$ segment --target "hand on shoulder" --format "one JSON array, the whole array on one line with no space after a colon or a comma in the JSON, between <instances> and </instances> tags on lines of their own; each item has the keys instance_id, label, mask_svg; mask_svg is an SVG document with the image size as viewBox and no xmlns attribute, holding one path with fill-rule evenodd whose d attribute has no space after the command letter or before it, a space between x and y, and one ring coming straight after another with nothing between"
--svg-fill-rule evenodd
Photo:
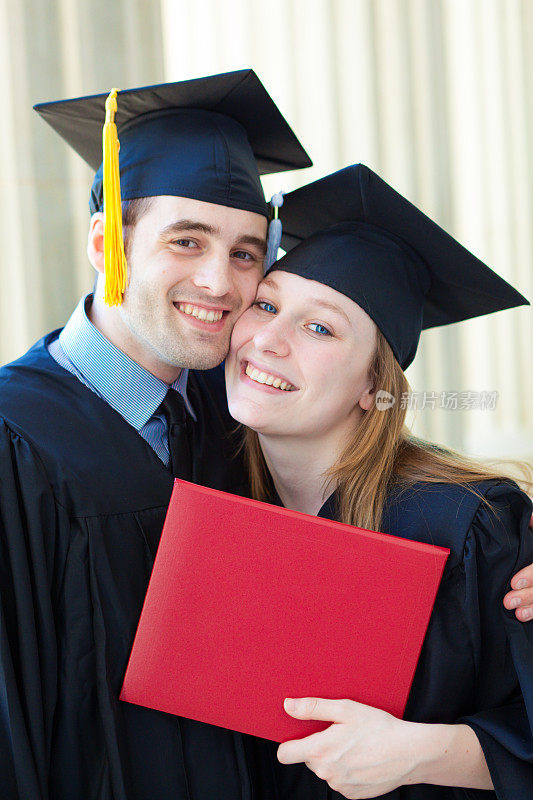
<instances>
[{"instance_id":1,"label":"hand on shoulder","mask_svg":"<svg viewBox=\"0 0 533 800\"><path fill-rule=\"evenodd\" d=\"M506 609L511 610L515 609L515 614L518 620L525 622L533 619L533 564L530 564L514 575L511 581L512 590L505 595L503 602ZM532 531L533 536L533 514L529 523L529 527Z\"/></svg>"}]
</instances>

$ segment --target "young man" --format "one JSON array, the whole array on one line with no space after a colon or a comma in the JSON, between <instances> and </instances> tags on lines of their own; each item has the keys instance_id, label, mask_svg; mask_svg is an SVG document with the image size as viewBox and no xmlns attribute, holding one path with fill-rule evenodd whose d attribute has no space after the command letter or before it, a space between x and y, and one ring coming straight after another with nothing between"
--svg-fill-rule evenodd
<instances>
[{"instance_id":1,"label":"young man","mask_svg":"<svg viewBox=\"0 0 533 800\"><path fill-rule=\"evenodd\" d=\"M175 475L232 492L242 489L243 476L232 454L222 380L217 374L187 371L211 369L225 357L234 320L253 301L266 250L267 212L258 173L309 166L310 161L254 74L246 71L199 80L119 93L117 118L128 274L126 289L115 306L104 301L109 279L104 233L103 187L108 177L99 170L92 187L88 256L99 275L94 294L84 298L63 330L44 337L24 357L0 370L0 770L3 799L171 800L252 797L253 778L247 763L244 737L239 734L120 702L118 697ZM96 168L100 161L104 96L39 106L40 113Z\"/></svg>"}]
</instances>

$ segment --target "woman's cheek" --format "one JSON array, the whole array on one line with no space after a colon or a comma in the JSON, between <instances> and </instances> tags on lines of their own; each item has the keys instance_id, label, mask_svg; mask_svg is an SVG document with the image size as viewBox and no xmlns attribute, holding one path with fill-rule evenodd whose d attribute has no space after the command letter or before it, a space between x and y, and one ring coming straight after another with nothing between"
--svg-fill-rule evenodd
<instances>
[{"instance_id":1,"label":"woman's cheek","mask_svg":"<svg viewBox=\"0 0 533 800\"><path fill-rule=\"evenodd\" d=\"M233 328L230 344L230 352L239 348L248 340L253 337L255 327L253 323L253 308L251 308L246 310L236 322Z\"/></svg>"}]
</instances>

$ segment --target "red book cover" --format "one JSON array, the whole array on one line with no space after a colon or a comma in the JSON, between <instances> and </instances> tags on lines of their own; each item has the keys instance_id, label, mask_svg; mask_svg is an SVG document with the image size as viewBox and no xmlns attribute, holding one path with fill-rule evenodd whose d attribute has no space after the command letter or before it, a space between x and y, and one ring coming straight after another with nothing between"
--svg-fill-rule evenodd
<instances>
[{"instance_id":1,"label":"red book cover","mask_svg":"<svg viewBox=\"0 0 533 800\"><path fill-rule=\"evenodd\" d=\"M439 584L449 550L362 529L176 480L120 697L126 701L280 742L302 737L329 726L325 722L295 720L284 711L283 698L310 696L357 700L402 717Z\"/></svg>"}]
</instances>

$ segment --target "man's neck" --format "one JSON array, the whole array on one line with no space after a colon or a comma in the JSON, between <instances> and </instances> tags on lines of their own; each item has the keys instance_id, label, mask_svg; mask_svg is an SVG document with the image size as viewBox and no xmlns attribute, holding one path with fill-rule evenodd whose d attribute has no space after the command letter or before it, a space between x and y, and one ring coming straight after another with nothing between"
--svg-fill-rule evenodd
<instances>
[{"instance_id":1,"label":"man's neck","mask_svg":"<svg viewBox=\"0 0 533 800\"><path fill-rule=\"evenodd\" d=\"M104 309L102 302L94 301L87 307L87 315L91 323L117 348L147 371L163 382L170 385L178 379L182 369L169 364L164 364L155 358L151 361L147 359L145 350L130 331L126 327L118 314L109 314L107 309Z\"/></svg>"}]
</instances>

